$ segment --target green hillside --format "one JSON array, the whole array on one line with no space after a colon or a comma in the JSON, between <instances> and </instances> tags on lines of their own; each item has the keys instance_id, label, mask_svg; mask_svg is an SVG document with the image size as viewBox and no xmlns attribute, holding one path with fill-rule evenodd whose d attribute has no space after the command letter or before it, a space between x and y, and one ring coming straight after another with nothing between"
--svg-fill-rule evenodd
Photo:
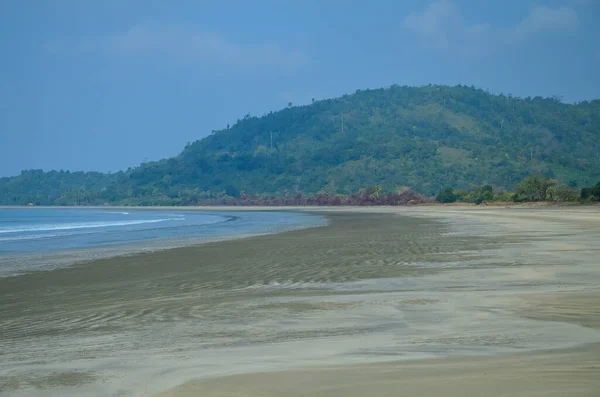
<instances>
[{"instance_id":1,"label":"green hillside","mask_svg":"<svg viewBox=\"0 0 600 397\"><path fill-rule=\"evenodd\" d=\"M137 204L184 204L219 195L304 193L310 194L325 190L334 193L348 194L370 185L381 185L384 191L393 191L399 186L408 186L416 191L432 196L448 185L461 190L484 184L510 189L527 175L538 174L575 186L591 185L600 179L600 100L567 105L550 98L514 98L464 86L449 87L444 86L406 87L393 86L387 89L366 90L334 99L318 101L306 106L294 106L259 117L246 116L231 126L190 144L177 157L143 164L132 170L113 175L69 173L55 173L53 178L62 178L60 192L55 192L58 184L49 182L50 177L35 179L26 173L16 177L0 179L0 204L21 204L27 200L44 204L58 204L70 200L69 195L86 192L88 201Z\"/></svg>"},{"instance_id":2,"label":"green hillside","mask_svg":"<svg viewBox=\"0 0 600 397\"><path fill-rule=\"evenodd\" d=\"M19 176L7 178L0 178L0 205L24 205L30 203L41 205L82 205L97 204L101 202L100 196L106 191L106 187L117 183L119 179L123 177L123 173L110 175L96 172L80 172L58 171L43 172L42 170L25 170Z\"/></svg>"}]
</instances>

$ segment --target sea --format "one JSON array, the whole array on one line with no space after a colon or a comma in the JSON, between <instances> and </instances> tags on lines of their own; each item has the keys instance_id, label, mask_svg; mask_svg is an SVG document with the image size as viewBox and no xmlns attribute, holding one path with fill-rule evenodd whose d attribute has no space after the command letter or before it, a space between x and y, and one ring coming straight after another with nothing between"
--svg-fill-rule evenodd
<instances>
[{"instance_id":1,"label":"sea","mask_svg":"<svg viewBox=\"0 0 600 397\"><path fill-rule=\"evenodd\" d=\"M54 269L80 261L183 246L207 242L273 233L326 225L325 219L317 215L296 212L278 211L227 211L112 209L60 208L1 208L0 213L0 277L13 276L34 271Z\"/></svg>"}]
</instances>

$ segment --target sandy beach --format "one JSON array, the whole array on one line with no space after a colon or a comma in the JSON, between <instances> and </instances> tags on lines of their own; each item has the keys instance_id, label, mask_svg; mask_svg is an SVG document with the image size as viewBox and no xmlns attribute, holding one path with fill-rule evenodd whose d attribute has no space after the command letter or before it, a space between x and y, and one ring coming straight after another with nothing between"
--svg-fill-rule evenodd
<instances>
[{"instance_id":1,"label":"sandy beach","mask_svg":"<svg viewBox=\"0 0 600 397\"><path fill-rule=\"evenodd\" d=\"M600 211L599 207L551 208L405 207L401 208L309 209L330 219L329 226L80 263L67 268L0 279L0 396L383 396L394 395L495 396L597 396L600 385Z\"/></svg>"}]
</instances>

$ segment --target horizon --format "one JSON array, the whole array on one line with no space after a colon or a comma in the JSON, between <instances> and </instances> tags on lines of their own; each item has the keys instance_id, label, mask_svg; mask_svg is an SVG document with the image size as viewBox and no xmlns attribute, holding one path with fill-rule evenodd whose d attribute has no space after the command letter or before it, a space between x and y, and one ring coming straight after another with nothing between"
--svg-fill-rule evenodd
<instances>
[{"instance_id":1,"label":"horizon","mask_svg":"<svg viewBox=\"0 0 600 397\"><path fill-rule=\"evenodd\" d=\"M295 106L365 90L391 86L464 85L516 97L560 97L565 104L600 99L600 53L594 40L600 33L594 17L600 15L600 3L593 0L508 1L499 5L450 0L397 2L386 0L346 8L340 0L323 4L313 1L283 3L267 0L250 4L233 0L226 5L182 3L176 9L155 1L80 3L74 0L4 1L0 6L0 49L5 56L0 81L4 96L0 103L0 177L18 176L22 170L34 169L75 171L117 172L147 162L176 156L188 142L196 141L248 114L258 116L285 108L289 101Z\"/></svg>"}]
</instances>

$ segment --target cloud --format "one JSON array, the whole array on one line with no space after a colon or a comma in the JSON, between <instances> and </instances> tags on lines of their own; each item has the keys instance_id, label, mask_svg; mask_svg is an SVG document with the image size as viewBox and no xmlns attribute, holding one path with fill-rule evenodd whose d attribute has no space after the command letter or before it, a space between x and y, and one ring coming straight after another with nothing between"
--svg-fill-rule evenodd
<instances>
[{"instance_id":1,"label":"cloud","mask_svg":"<svg viewBox=\"0 0 600 397\"><path fill-rule=\"evenodd\" d=\"M270 41L257 44L242 44L231 41L219 34L201 30L192 25L163 24L153 23L139 23L125 31L110 35L87 37L73 41L63 40L58 44L53 42L50 48L54 51L58 48L70 48L84 54L100 55L112 58L141 60L157 63L181 66L211 65L230 68L257 69L264 68L290 71L302 68L307 64L307 58L302 52L294 50L285 50Z\"/></svg>"},{"instance_id":2,"label":"cloud","mask_svg":"<svg viewBox=\"0 0 600 397\"><path fill-rule=\"evenodd\" d=\"M460 17L457 12L455 5L451 2L447 0L442 0L431 4L423 13L412 13L407 16L404 21L404 27L418 34L428 38L439 44L446 44L442 33L448 26L448 24L455 24Z\"/></svg>"},{"instance_id":3,"label":"cloud","mask_svg":"<svg viewBox=\"0 0 600 397\"><path fill-rule=\"evenodd\" d=\"M570 4L575 5L587 6L590 5L600 5L600 1L598 0L570 0L566 1Z\"/></svg>"},{"instance_id":4,"label":"cloud","mask_svg":"<svg viewBox=\"0 0 600 397\"><path fill-rule=\"evenodd\" d=\"M546 6L535 6L530 9L530 13L511 31L516 37L525 37L542 32L557 31L571 31L576 29L579 25L579 19L577 14L572 8L566 7L551 8Z\"/></svg>"},{"instance_id":5,"label":"cloud","mask_svg":"<svg viewBox=\"0 0 600 397\"><path fill-rule=\"evenodd\" d=\"M417 12L409 14L403 21L403 27L417 36L423 44L429 47L440 50L458 52L464 56L471 56L483 50L482 45L486 36L489 34L490 26L485 23L468 25L465 21L455 4L449 0L441 0L431 4L422 12Z\"/></svg>"},{"instance_id":6,"label":"cloud","mask_svg":"<svg viewBox=\"0 0 600 397\"><path fill-rule=\"evenodd\" d=\"M467 23L459 9L452 0L439 0L429 5L424 11L410 13L403 21L403 28L417 37L424 46L438 50L450 52L458 56L464 56L472 58L484 55L499 45L506 45L517 39L523 39L539 33L554 31L568 31L576 29L580 23L577 14L572 8L564 7L551 8L546 6L536 6L531 8L529 13L518 23L508 28L497 28L486 22Z\"/></svg>"}]
</instances>

